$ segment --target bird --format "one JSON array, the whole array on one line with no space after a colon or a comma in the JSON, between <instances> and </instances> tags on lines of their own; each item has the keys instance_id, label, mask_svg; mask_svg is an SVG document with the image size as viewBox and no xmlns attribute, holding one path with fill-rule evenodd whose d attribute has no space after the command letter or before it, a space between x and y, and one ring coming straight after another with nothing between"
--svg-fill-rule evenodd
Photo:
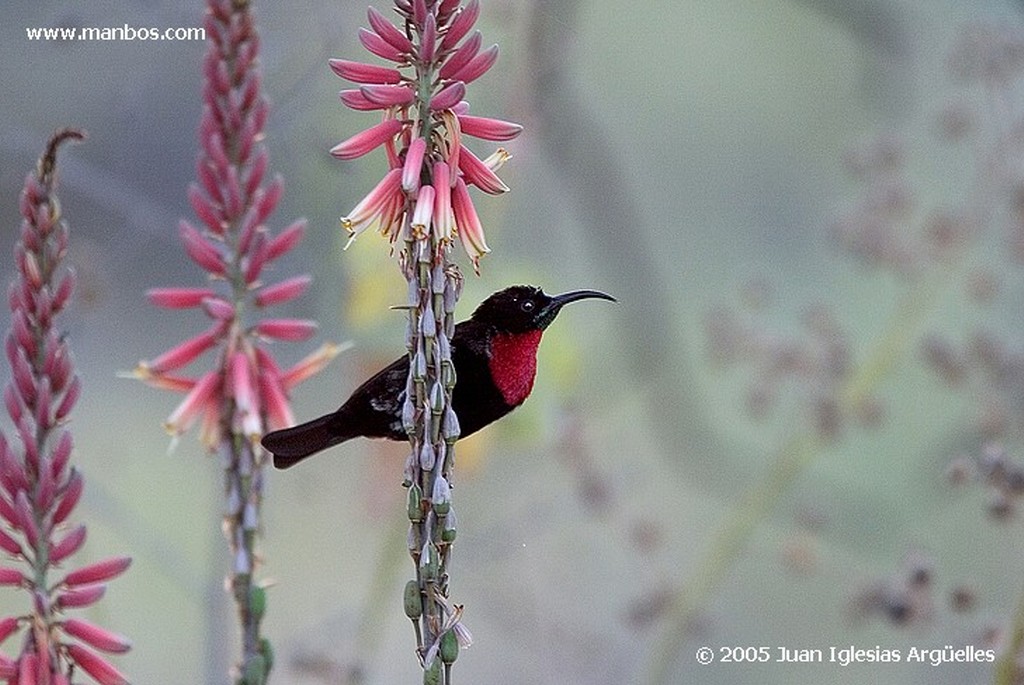
<instances>
[{"instance_id":1,"label":"bird","mask_svg":"<svg viewBox=\"0 0 1024 685\"><path fill-rule=\"evenodd\" d=\"M468 436L506 415L522 404L532 392L537 368L537 351L542 335L566 304L589 298L616 301L614 297L596 290L576 290L553 296L532 285L514 285L492 294L479 304L469 319L456 324L451 342L451 353L456 379L451 400L460 428L460 439ZM358 437L379 438L401 441L409 439L402 418L410 362L409 355L404 355L362 383L336 411L296 426L267 433L260 442L272 454L275 468L288 468L323 450Z\"/></svg>"}]
</instances>

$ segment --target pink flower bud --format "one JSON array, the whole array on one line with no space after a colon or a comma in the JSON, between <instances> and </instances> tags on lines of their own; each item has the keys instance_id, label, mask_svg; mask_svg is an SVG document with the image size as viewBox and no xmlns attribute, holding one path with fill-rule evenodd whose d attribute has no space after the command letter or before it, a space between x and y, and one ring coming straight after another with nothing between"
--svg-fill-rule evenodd
<instances>
[{"instance_id":1,"label":"pink flower bud","mask_svg":"<svg viewBox=\"0 0 1024 685\"><path fill-rule=\"evenodd\" d=\"M25 490L20 490L15 498L14 505L15 512L17 515L17 526L24 534L31 549L38 549L40 538L40 533L35 521L30 503Z\"/></svg>"},{"instance_id":2,"label":"pink flower bud","mask_svg":"<svg viewBox=\"0 0 1024 685\"><path fill-rule=\"evenodd\" d=\"M240 170L244 175L244 167L248 165L250 156L256 143L257 143L261 132L256 127L256 116L247 116L238 135L238 156L239 164L243 166ZM243 178L240 174L238 178L240 185L243 185ZM231 98L235 99L236 97L233 93Z\"/></svg>"},{"instance_id":3,"label":"pink flower bud","mask_svg":"<svg viewBox=\"0 0 1024 685\"><path fill-rule=\"evenodd\" d=\"M452 205L458 234L465 250L472 261L475 269L479 274L478 262L480 257L490 251L485 242L483 230L464 181L459 177L452 193Z\"/></svg>"},{"instance_id":4,"label":"pink flower bud","mask_svg":"<svg viewBox=\"0 0 1024 685\"><path fill-rule=\"evenodd\" d=\"M237 245L237 254L244 254L249 251L253 240L258 232L265 232L265 227L261 224L255 207L251 206L241 220L241 228ZM259 202L264 193L263 189L258 189L252 199L255 204Z\"/></svg>"},{"instance_id":5,"label":"pink flower bud","mask_svg":"<svg viewBox=\"0 0 1024 685\"><path fill-rule=\"evenodd\" d=\"M18 685L36 685L38 681L37 677L39 668L39 661L37 655L31 652L23 652L18 661L18 675L17 679ZM43 680L44 684L47 681Z\"/></svg>"},{"instance_id":6,"label":"pink flower bud","mask_svg":"<svg viewBox=\"0 0 1024 685\"><path fill-rule=\"evenodd\" d=\"M267 246L267 253L266 257L268 261L272 261L285 254L295 247L302 240L307 223L305 219L299 219L280 232L279 234L270 240Z\"/></svg>"},{"instance_id":7,"label":"pink flower bud","mask_svg":"<svg viewBox=\"0 0 1024 685\"><path fill-rule=\"evenodd\" d=\"M69 618L60 625L65 633L82 641L97 649L111 653L124 653L130 649L131 643L124 637L107 630L87 621L76 618Z\"/></svg>"},{"instance_id":8,"label":"pink flower bud","mask_svg":"<svg viewBox=\"0 0 1024 685\"><path fill-rule=\"evenodd\" d=\"M358 89L344 89L339 92L339 96L343 104L351 109L358 111L368 111L384 109L384 106L372 101L368 100L364 94Z\"/></svg>"},{"instance_id":9,"label":"pink flower bud","mask_svg":"<svg viewBox=\"0 0 1024 685\"><path fill-rule=\"evenodd\" d=\"M417 27L422 29L424 27L427 15L426 0L412 0L412 15L414 23Z\"/></svg>"},{"instance_id":10,"label":"pink flower bud","mask_svg":"<svg viewBox=\"0 0 1024 685\"><path fill-rule=\"evenodd\" d=\"M494 195L507 192L509 189L494 172L469 150L464 146L460 148L458 164L466 182L476 186L486 193Z\"/></svg>"},{"instance_id":11,"label":"pink flower bud","mask_svg":"<svg viewBox=\"0 0 1024 685\"><path fill-rule=\"evenodd\" d=\"M65 521L80 499L84 488L84 481L79 471L73 470L63 491L59 496L60 500L54 513L54 525L57 525Z\"/></svg>"},{"instance_id":12,"label":"pink flower bud","mask_svg":"<svg viewBox=\"0 0 1024 685\"><path fill-rule=\"evenodd\" d=\"M53 298L53 310L55 314L61 311L69 300L74 288L76 279L73 271L68 270L61 279L58 285Z\"/></svg>"},{"instance_id":13,"label":"pink flower bud","mask_svg":"<svg viewBox=\"0 0 1024 685\"><path fill-rule=\"evenodd\" d=\"M237 411L245 415L258 415L259 409L252 376L252 369L250 365L248 355L243 351L237 351L230 357L229 368L230 396L234 398ZM256 430L250 432L255 433L260 432Z\"/></svg>"},{"instance_id":14,"label":"pink flower bud","mask_svg":"<svg viewBox=\"0 0 1024 685\"><path fill-rule=\"evenodd\" d=\"M490 141L505 141L513 139L521 133L523 129L521 125L510 122L490 118L465 115L458 115L461 133Z\"/></svg>"},{"instance_id":15,"label":"pink flower bud","mask_svg":"<svg viewBox=\"0 0 1024 685\"><path fill-rule=\"evenodd\" d=\"M0 644L12 635L18 630L20 623L20 619L12 616L0 619Z\"/></svg>"},{"instance_id":16,"label":"pink flower bud","mask_svg":"<svg viewBox=\"0 0 1024 685\"><path fill-rule=\"evenodd\" d=\"M287 396L284 390L280 376L277 372L266 370L259 375L259 387L261 403L267 416L267 427L272 430L288 427L294 424L294 419Z\"/></svg>"},{"instance_id":17,"label":"pink flower bud","mask_svg":"<svg viewBox=\"0 0 1024 685\"><path fill-rule=\"evenodd\" d=\"M203 300L202 307L206 314L212 318L219 321L229 321L235 317L236 311L234 305L220 297L208 297ZM214 332L216 341L220 334L219 326Z\"/></svg>"},{"instance_id":18,"label":"pink flower bud","mask_svg":"<svg viewBox=\"0 0 1024 685\"><path fill-rule=\"evenodd\" d=\"M396 119L388 119L355 135L333 147L330 152L333 156L344 160L353 159L368 153L381 145L388 139L398 134L401 130L403 125L401 121Z\"/></svg>"},{"instance_id":19,"label":"pink flower bud","mask_svg":"<svg viewBox=\"0 0 1024 685\"><path fill-rule=\"evenodd\" d=\"M22 251L20 255L20 269L29 286L34 290L38 290L42 285L42 274L37 259L33 253Z\"/></svg>"},{"instance_id":20,"label":"pink flower bud","mask_svg":"<svg viewBox=\"0 0 1024 685\"><path fill-rule=\"evenodd\" d=\"M5 567L0 567L0 586L19 586L28 584L28 580L19 570Z\"/></svg>"},{"instance_id":21,"label":"pink flower bud","mask_svg":"<svg viewBox=\"0 0 1024 685\"><path fill-rule=\"evenodd\" d=\"M344 349L337 345L325 344L290 368L281 375L281 383L285 391L289 390L320 371L335 357ZM0 498L0 504L4 500Z\"/></svg>"},{"instance_id":22,"label":"pink flower bud","mask_svg":"<svg viewBox=\"0 0 1024 685\"><path fill-rule=\"evenodd\" d=\"M353 237L358 235L372 224L393 201L402 201L401 180L402 170L397 168L388 172L384 177L356 206L349 215L342 217L341 221L342 225Z\"/></svg>"},{"instance_id":23,"label":"pink flower bud","mask_svg":"<svg viewBox=\"0 0 1024 685\"><path fill-rule=\"evenodd\" d=\"M58 585L69 587L74 587L105 582L116 577L125 571L131 564L132 558L125 556L106 559L80 568L67 574Z\"/></svg>"},{"instance_id":24,"label":"pink flower bud","mask_svg":"<svg viewBox=\"0 0 1024 685\"><path fill-rule=\"evenodd\" d=\"M420 188L416 201L414 212L410 224L414 238L419 239L425 237L428 233L431 225L434 206L435 191L431 185L425 185Z\"/></svg>"},{"instance_id":25,"label":"pink flower bud","mask_svg":"<svg viewBox=\"0 0 1024 685\"><path fill-rule=\"evenodd\" d=\"M430 64L434 60L437 35L437 26L434 14L428 14L423 22L423 29L421 35L421 40L417 56L421 64Z\"/></svg>"},{"instance_id":26,"label":"pink flower bud","mask_svg":"<svg viewBox=\"0 0 1024 685\"><path fill-rule=\"evenodd\" d=\"M299 341L307 339L316 331L317 325L315 321L294 319L265 319L256 324L256 330L259 335L272 339L288 341Z\"/></svg>"},{"instance_id":27,"label":"pink flower bud","mask_svg":"<svg viewBox=\"0 0 1024 685\"><path fill-rule=\"evenodd\" d=\"M48 430L51 425L51 419L50 414L52 399L52 394L49 378L43 377L37 384L38 389L37 394L35 413L34 418L38 430Z\"/></svg>"},{"instance_id":28,"label":"pink flower bud","mask_svg":"<svg viewBox=\"0 0 1024 685\"><path fill-rule=\"evenodd\" d=\"M157 306L174 309L198 307L205 298L212 297L216 294L214 290L209 288L187 287L172 287L168 288L156 288L148 290L146 294L150 301Z\"/></svg>"},{"instance_id":29,"label":"pink flower bud","mask_svg":"<svg viewBox=\"0 0 1024 685\"><path fill-rule=\"evenodd\" d=\"M69 657L101 685L129 685L128 679L104 659L78 644L70 644L66 646Z\"/></svg>"},{"instance_id":30,"label":"pink flower bud","mask_svg":"<svg viewBox=\"0 0 1024 685\"><path fill-rule=\"evenodd\" d=\"M213 207L196 184L192 182L188 189L188 198L191 205L196 214L203 223L212 231L217 234L224 234L225 223L218 210Z\"/></svg>"},{"instance_id":31,"label":"pink flower bud","mask_svg":"<svg viewBox=\"0 0 1024 685\"><path fill-rule=\"evenodd\" d=\"M69 431L63 430L51 451L49 458L51 465L51 472L55 478L60 478L69 460L73 444L72 434Z\"/></svg>"},{"instance_id":32,"label":"pink flower bud","mask_svg":"<svg viewBox=\"0 0 1024 685\"><path fill-rule=\"evenodd\" d=\"M17 526L18 520L18 515L13 506L6 498L0 496L0 516L12 526ZM5 480L5 488L7 487L6 478Z\"/></svg>"},{"instance_id":33,"label":"pink flower bud","mask_svg":"<svg viewBox=\"0 0 1024 685\"><path fill-rule=\"evenodd\" d=\"M18 423L23 415L24 411L24 406L18 393L15 386L9 384L5 387L4 394L4 400L7 411L14 423Z\"/></svg>"},{"instance_id":34,"label":"pink flower bud","mask_svg":"<svg viewBox=\"0 0 1024 685\"><path fill-rule=\"evenodd\" d=\"M373 31L397 52L407 54L411 53L413 47L411 41L400 31L383 16L379 11L372 7L368 7L368 19Z\"/></svg>"},{"instance_id":35,"label":"pink flower bud","mask_svg":"<svg viewBox=\"0 0 1024 685\"><path fill-rule=\"evenodd\" d=\"M293 277L272 285L265 286L258 290L254 299L256 305L262 307L284 303L292 300L302 295L307 289L311 282L311 277L307 275Z\"/></svg>"},{"instance_id":36,"label":"pink flower bud","mask_svg":"<svg viewBox=\"0 0 1024 685\"><path fill-rule=\"evenodd\" d=\"M256 204L257 215L257 223L264 223L276 208L284 192L284 181L282 175L276 174Z\"/></svg>"},{"instance_id":37,"label":"pink flower bud","mask_svg":"<svg viewBox=\"0 0 1024 685\"><path fill-rule=\"evenodd\" d=\"M38 468L39 460L39 446L35 439L35 426L33 421L27 416L23 416L16 427L20 438L22 442L24 463L26 475L31 473Z\"/></svg>"},{"instance_id":38,"label":"pink flower bud","mask_svg":"<svg viewBox=\"0 0 1024 685\"><path fill-rule=\"evenodd\" d=\"M465 96L465 84L461 81L454 81L443 88L434 95L430 102L430 110L437 111L449 109L459 102Z\"/></svg>"},{"instance_id":39,"label":"pink flower bud","mask_svg":"<svg viewBox=\"0 0 1024 685\"><path fill-rule=\"evenodd\" d=\"M187 365L217 344L220 332L216 329L211 329L185 341L167 351L148 363L148 368L154 373L161 373L179 368Z\"/></svg>"},{"instance_id":40,"label":"pink flower bud","mask_svg":"<svg viewBox=\"0 0 1024 685\"><path fill-rule=\"evenodd\" d=\"M80 588L63 591L57 594L55 601L55 606L58 610L70 608L80 608L89 606L95 603L105 595L106 585L98 584Z\"/></svg>"},{"instance_id":41,"label":"pink flower bud","mask_svg":"<svg viewBox=\"0 0 1024 685\"><path fill-rule=\"evenodd\" d=\"M80 395L81 389L81 384L77 374L66 389L62 398L55 412L54 416L57 423L63 422L67 417L77 401Z\"/></svg>"},{"instance_id":42,"label":"pink flower bud","mask_svg":"<svg viewBox=\"0 0 1024 685\"><path fill-rule=\"evenodd\" d=\"M190 258L201 267L214 275L221 276L225 275L225 266L219 250L212 245L200 234L198 230L186 221L182 220L179 224L179 235Z\"/></svg>"},{"instance_id":43,"label":"pink flower bud","mask_svg":"<svg viewBox=\"0 0 1024 685\"><path fill-rule=\"evenodd\" d=\"M247 286L253 287L267 262L267 240L264 232L259 232L255 236L252 244L244 261L244 274L245 282Z\"/></svg>"},{"instance_id":44,"label":"pink flower bud","mask_svg":"<svg viewBox=\"0 0 1024 685\"><path fill-rule=\"evenodd\" d=\"M425 139L421 137L416 137L410 143L408 147L402 173L402 184L403 190L407 193L415 193L419 187L423 161L427 143Z\"/></svg>"},{"instance_id":45,"label":"pink flower bud","mask_svg":"<svg viewBox=\"0 0 1024 685\"><path fill-rule=\"evenodd\" d=\"M77 552L85 542L87 532L84 524L78 526L65 535L60 541L51 547L49 560L53 564L58 564L65 559Z\"/></svg>"},{"instance_id":46,"label":"pink flower bud","mask_svg":"<svg viewBox=\"0 0 1024 685\"><path fill-rule=\"evenodd\" d=\"M468 84L474 81L488 71L495 63L497 59L499 50L498 46L495 44L478 54L463 67L453 74L451 78Z\"/></svg>"},{"instance_id":47,"label":"pink flower bud","mask_svg":"<svg viewBox=\"0 0 1024 685\"><path fill-rule=\"evenodd\" d=\"M13 499L19 491L29 489L30 487L27 477L22 467L18 462L4 440L3 448L0 452L0 481ZM3 517L15 526L18 522L17 517L12 518L5 513ZM0 502L10 507L9 511L14 512L13 506L7 504L1 497Z\"/></svg>"},{"instance_id":48,"label":"pink flower bud","mask_svg":"<svg viewBox=\"0 0 1024 685\"><path fill-rule=\"evenodd\" d=\"M479 15L480 9L479 0L470 0L461 10L457 16L450 22L449 27L441 44L441 51L453 48L472 27L475 23Z\"/></svg>"},{"instance_id":49,"label":"pink flower bud","mask_svg":"<svg viewBox=\"0 0 1024 685\"><path fill-rule=\"evenodd\" d=\"M23 556L23 552L21 544L2 530L0 530L0 549L2 549L9 554L16 557Z\"/></svg>"},{"instance_id":50,"label":"pink flower bud","mask_svg":"<svg viewBox=\"0 0 1024 685\"><path fill-rule=\"evenodd\" d=\"M217 402L217 395L220 385L220 378L218 372L212 371L204 375L189 392L165 423L165 428L172 434L179 434L187 430L202 413L211 405L215 407Z\"/></svg>"},{"instance_id":51,"label":"pink flower bud","mask_svg":"<svg viewBox=\"0 0 1024 685\"><path fill-rule=\"evenodd\" d=\"M382 107L400 107L410 105L415 99L415 92L410 86L402 85L363 85L358 89L368 101Z\"/></svg>"},{"instance_id":52,"label":"pink flower bud","mask_svg":"<svg viewBox=\"0 0 1024 685\"><path fill-rule=\"evenodd\" d=\"M367 50L377 56L390 61L401 63L405 62L406 56L399 50L395 48L377 34L366 29L360 28L358 34L360 42Z\"/></svg>"},{"instance_id":53,"label":"pink flower bud","mask_svg":"<svg viewBox=\"0 0 1024 685\"><path fill-rule=\"evenodd\" d=\"M223 145L223 140L219 133L213 133L204 139L203 148L214 167L220 173L225 173L230 164Z\"/></svg>"},{"instance_id":54,"label":"pink flower bud","mask_svg":"<svg viewBox=\"0 0 1024 685\"><path fill-rule=\"evenodd\" d=\"M226 196L225 199L225 209L227 217L230 219L238 217L242 210L243 202L241 194L241 185L236 165L228 165L225 181Z\"/></svg>"},{"instance_id":55,"label":"pink flower bud","mask_svg":"<svg viewBox=\"0 0 1024 685\"><path fill-rule=\"evenodd\" d=\"M474 58L478 53L482 44L482 34L478 31L474 31L470 38L445 60L444 64L440 68L437 75L443 80L447 80L460 70Z\"/></svg>"},{"instance_id":56,"label":"pink flower bud","mask_svg":"<svg viewBox=\"0 0 1024 685\"><path fill-rule=\"evenodd\" d=\"M45 456L41 456L38 472L37 485L37 490L34 499L35 508L39 511L48 511L53 503L56 492L56 483L49 458Z\"/></svg>"},{"instance_id":57,"label":"pink flower bud","mask_svg":"<svg viewBox=\"0 0 1024 685\"><path fill-rule=\"evenodd\" d=\"M251 197L256 191L262 181L268 166L269 160L269 156L266 149L261 147L249 166L244 176L245 193Z\"/></svg>"},{"instance_id":58,"label":"pink flower bud","mask_svg":"<svg viewBox=\"0 0 1024 685\"><path fill-rule=\"evenodd\" d=\"M36 342L35 337L30 329L29 322L23 309L20 308L12 312L12 329L11 333L19 346L34 356L35 352Z\"/></svg>"},{"instance_id":59,"label":"pink flower bud","mask_svg":"<svg viewBox=\"0 0 1024 685\"><path fill-rule=\"evenodd\" d=\"M17 348L11 360L13 380L21 397L26 405L30 406L34 405L37 395L34 378L31 367L25 355L25 351L21 348Z\"/></svg>"},{"instance_id":60,"label":"pink flower bud","mask_svg":"<svg viewBox=\"0 0 1024 685\"><path fill-rule=\"evenodd\" d=\"M217 203L223 203L223 195L220 188L220 184L209 161L201 158L197 163L196 168L197 177L206 192L213 201ZM205 134L200 133L201 137Z\"/></svg>"},{"instance_id":61,"label":"pink flower bud","mask_svg":"<svg viewBox=\"0 0 1024 685\"><path fill-rule=\"evenodd\" d=\"M446 162L438 162L434 164L432 178L435 191L433 218L438 238L446 241L451 240L454 234L455 222L451 204L450 170Z\"/></svg>"},{"instance_id":62,"label":"pink flower bud","mask_svg":"<svg viewBox=\"0 0 1024 685\"><path fill-rule=\"evenodd\" d=\"M394 68L339 59L329 59L328 63L331 68L339 77L356 83L369 84L396 84L401 82L402 76L400 72Z\"/></svg>"}]
</instances>

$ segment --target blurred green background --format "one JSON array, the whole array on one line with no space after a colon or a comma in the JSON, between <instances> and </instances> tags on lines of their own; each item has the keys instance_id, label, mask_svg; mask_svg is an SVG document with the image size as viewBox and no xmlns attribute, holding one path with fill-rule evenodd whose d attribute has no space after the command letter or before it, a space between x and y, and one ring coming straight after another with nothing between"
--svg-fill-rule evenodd
<instances>
[{"instance_id":1,"label":"blurred green background","mask_svg":"<svg viewBox=\"0 0 1024 685\"><path fill-rule=\"evenodd\" d=\"M544 338L535 395L512 417L460 445L455 500L460 522L451 587L476 640L453 670L458 682L595 683L992 683L991 664L697 664L697 647L837 648L1002 647L1021 592L1024 548L1020 521L993 522L985 487L949 488L946 465L960 453L979 454L988 433L977 426L986 396L1004 398L1011 426L998 436L1020 458L1024 376L970 374L970 382L952 387L922 361L921 337L934 333L962 345L982 325L1020 349L1022 270L1006 253L1005 209L953 256L902 274L852 257L834 239L833 226L857 204L862 184L849 176L850 150L882 131L899 139L915 200L901 227L916 233L932 207L958 207L982 197L994 207L1006 206L1005 186L976 171L1005 131L981 129L954 146L937 134L937 118L952 100L1010 126L1021 116L1019 88L993 100L982 87L960 88L950 80L947 55L972 22L1021 31L1021 3L953 0L485 1L478 28L502 49L497 66L468 91L474 112L524 123L502 176L513 192L477 200L491 249L479 278L468 276L461 316L492 291L524 281L553 292L593 287L615 294L620 304L584 303L566 310ZM89 130L89 142L61 153L61 197L72 231L71 259L80 276L76 305L64 320L85 386L73 423L87 490L77 517L90 525L84 559L131 553L135 565L87 616L134 639L134 651L116 661L137 683L222 682L236 651L232 608L222 586L228 558L220 531L221 472L189 434L171 454L161 425L179 398L116 376L203 327L201 314L157 311L142 296L149 286L200 285L202 276L177 243L177 220L192 215L184 192L193 175L203 43L31 42L26 26L201 26L202 3L4 0L0 8L0 204L6 217L0 254L11 254L21 183L53 128L72 124ZM338 221L372 186L386 165L381 154L341 164L326 151L375 119L341 107L328 56L371 61L355 40L366 2L317 1L256 4L266 91L273 107L266 132L272 167L287 180L274 228L305 215L311 224L303 245L276 266L281 276L310 271L316 287L286 313L321 321L319 341L274 348L282 361L297 360L326 339L355 346L294 394L295 415L304 419L335 408L364 377L402 352L404 285L383 241L367 234L344 253ZM405 551L402 445L352 442L289 472L272 472L266 501L263 576L274 579L265 631L277 650L276 683L392 683L418 680L412 631L400 608L401 589L413 570ZM771 377L778 402L761 418L756 400L764 360L744 347L736 364L716 364L705 324L729 313L783 341L806 339L804 312L824 305L841 328L849 366L824 389L819 376ZM931 577L907 621L873 610L881 584L896 594L910 567L921 562ZM805 399L840 397L836 413L868 400L880 425L849 420L828 440L829 408ZM980 267L999 287L984 307L964 292ZM0 592L3 611L21 611L25 593ZM947 598L958 589L971 592L970 611L955 611ZM1007 147L1009 173L1024 170Z\"/></svg>"}]
</instances>

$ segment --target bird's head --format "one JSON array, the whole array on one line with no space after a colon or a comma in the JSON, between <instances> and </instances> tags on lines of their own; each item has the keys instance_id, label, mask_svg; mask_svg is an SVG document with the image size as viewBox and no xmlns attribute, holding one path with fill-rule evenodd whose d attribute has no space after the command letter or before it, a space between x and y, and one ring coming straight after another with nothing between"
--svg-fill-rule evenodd
<instances>
[{"instance_id":1,"label":"bird's head","mask_svg":"<svg viewBox=\"0 0 1024 685\"><path fill-rule=\"evenodd\" d=\"M582 299L595 298L616 301L613 297L602 292L593 290L577 290L554 296L548 295L535 286L516 285L492 294L479 305L472 315L474 321L491 325L502 331L514 334L546 329L556 317L564 305Z\"/></svg>"}]
</instances>

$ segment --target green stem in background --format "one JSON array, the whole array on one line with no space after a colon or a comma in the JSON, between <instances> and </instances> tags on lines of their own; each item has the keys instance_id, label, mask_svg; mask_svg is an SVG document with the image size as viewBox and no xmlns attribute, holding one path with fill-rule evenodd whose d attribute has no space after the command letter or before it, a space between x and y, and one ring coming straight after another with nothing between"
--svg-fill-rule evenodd
<instances>
[{"instance_id":1,"label":"green stem in background","mask_svg":"<svg viewBox=\"0 0 1024 685\"><path fill-rule=\"evenodd\" d=\"M667 618L667 624L650 655L645 682L656 685L668 682L669 673L694 616L716 591L724 580L729 569L736 563L754 532L807 467L826 447L825 441L815 432L808 430L789 439L777 453L764 478L750 488L723 522L686 582L676 591ZM840 412L846 414L856 410L906 352L915 339L924 320L938 298L942 285L957 281L947 271L924 279L902 299L886 332L864 362L853 371L839 392Z\"/></svg>"},{"instance_id":2,"label":"green stem in background","mask_svg":"<svg viewBox=\"0 0 1024 685\"><path fill-rule=\"evenodd\" d=\"M1019 656L1024 643L1024 592L1022 592L1017 602L1010 627L1007 644L1002 654L995 664L994 675L994 685L1014 685L1020 682L1020 667Z\"/></svg>"}]
</instances>

